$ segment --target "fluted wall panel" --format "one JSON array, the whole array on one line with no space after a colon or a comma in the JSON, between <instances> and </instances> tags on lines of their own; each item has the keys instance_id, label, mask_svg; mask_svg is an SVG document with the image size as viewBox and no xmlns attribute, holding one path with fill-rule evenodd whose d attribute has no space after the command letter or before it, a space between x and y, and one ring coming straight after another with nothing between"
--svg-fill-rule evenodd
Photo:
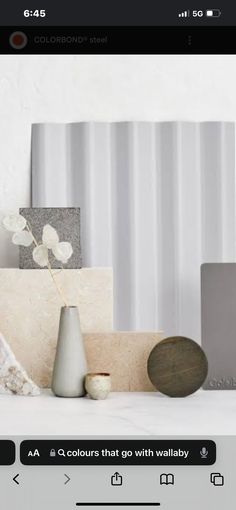
<instances>
[{"instance_id":1,"label":"fluted wall panel","mask_svg":"<svg viewBox=\"0 0 236 510\"><path fill-rule=\"evenodd\" d=\"M32 127L32 205L36 207L81 206L83 266L112 266L114 271L114 328L122 330L164 330L166 334L181 334L200 339L200 266L202 262L235 261L236 254L235 187L235 123L217 122L194 123L188 122L122 122L113 123L37 124Z\"/></svg>"}]
</instances>

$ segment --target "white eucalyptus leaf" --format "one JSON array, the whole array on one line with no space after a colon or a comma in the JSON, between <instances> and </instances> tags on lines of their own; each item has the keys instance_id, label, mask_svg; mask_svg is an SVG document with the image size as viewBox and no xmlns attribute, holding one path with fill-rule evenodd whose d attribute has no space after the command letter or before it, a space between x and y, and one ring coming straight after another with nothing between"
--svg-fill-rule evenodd
<instances>
[{"instance_id":1,"label":"white eucalyptus leaf","mask_svg":"<svg viewBox=\"0 0 236 510\"><path fill-rule=\"evenodd\" d=\"M26 226L26 220L22 215L15 213L16 214L11 214L5 217L2 222L5 229L12 232L19 232L23 230Z\"/></svg>"},{"instance_id":2,"label":"white eucalyptus leaf","mask_svg":"<svg viewBox=\"0 0 236 510\"><path fill-rule=\"evenodd\" d=\"M48 249L52 249L59 241L59 237L56 230L50 225L48 224L44 226L43 231L42 241L45 246L47 246Z\"/></svg>"},{"instance_id":3,"label":"white eucalyptus leaf","mask_svg":"<svg viewBox=\"0 0 236 510\"><path fill-rule=\"evenodd\" d=\"M36 247L35 247L33 251L33 259L40 267L44 267L47 266L48 262L48 250L46 246L44 245L40 245Z\"/></svg>"},{"instance_id":4,"label":"white eucalyptus leaf","mask_svg":"<svg viewBox=\"0 0 236 510\"><path fill-rule=\"evenodd\" d=\"M12 240L13 244L18 245L25 246L23 247L28 247L32 244L33 240L33 237L31 233L25 230L22 230L24 231L14 233Z\"/></svg>"},{"instance_id":5,"label":"white eucalyptus leaf","mask_svg":"<svg viewBox=\"0 0 236 510\"><path fill-rule=\"evenodd\" d=\"M54 255L56 259L64 264L66 264L72 255L73 254L73 250L72 245L68 242L59 242L59 243L55 245L52 249Z\"/></svg>"}]
</instances>

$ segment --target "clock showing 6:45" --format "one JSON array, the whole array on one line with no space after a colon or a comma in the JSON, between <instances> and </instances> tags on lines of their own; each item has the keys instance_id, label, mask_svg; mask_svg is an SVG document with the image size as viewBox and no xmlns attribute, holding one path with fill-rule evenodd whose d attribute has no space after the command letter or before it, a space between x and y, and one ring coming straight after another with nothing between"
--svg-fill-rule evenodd
<instances>
[{"instance_id":1,"label":"clock showing 6:45","mask_svg":"<svg viewBox=\"0 0 236 510\"><path fill-rule=\"evenodd\" d=\"M24 17L31 17L42 18L46 17L46 10L44 9L39 10L39 9L34 10L30 10L26 9L25 11L24 9Z\"/></svg>"}]
</instances>

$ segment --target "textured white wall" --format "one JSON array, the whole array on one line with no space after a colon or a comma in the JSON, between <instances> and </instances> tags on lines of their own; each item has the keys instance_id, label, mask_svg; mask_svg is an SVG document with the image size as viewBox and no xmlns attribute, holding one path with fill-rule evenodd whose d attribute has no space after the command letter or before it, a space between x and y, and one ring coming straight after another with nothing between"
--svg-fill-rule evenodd
<instances>
[{"instance_id":1,"label":"textured white wall","mask_svg":"<svg viewBox=\"0 0 236 510\"><path fill-rule=\"evenodd\" d=\"M236 120L236 57L231 56L71 56L0 56L0 213L23 206L28 206L30 202L30 139L32 122L64 122L86 120ZM6 234L0 230L0 267L17 265L17 254L9 245Z\"/></svg>"}]
</instances>

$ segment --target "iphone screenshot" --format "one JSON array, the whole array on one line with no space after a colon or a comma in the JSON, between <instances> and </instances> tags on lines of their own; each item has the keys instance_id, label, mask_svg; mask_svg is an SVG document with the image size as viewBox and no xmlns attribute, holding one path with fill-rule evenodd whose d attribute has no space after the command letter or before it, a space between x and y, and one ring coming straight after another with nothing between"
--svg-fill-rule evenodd
<instances>
[{"instance_id":1,"label":"iphone screenshot","mask_svg":"<svg viewBox=\"0 0 236 510\"><path fill-rule=\"evenodd\" d=\"M0 30L0 510L118 510L158 508L162 510L236 510L236 148L236 6L228 2L210 3L147 0L17 1L1 5Z\"/></svg>"}]
</instances>

